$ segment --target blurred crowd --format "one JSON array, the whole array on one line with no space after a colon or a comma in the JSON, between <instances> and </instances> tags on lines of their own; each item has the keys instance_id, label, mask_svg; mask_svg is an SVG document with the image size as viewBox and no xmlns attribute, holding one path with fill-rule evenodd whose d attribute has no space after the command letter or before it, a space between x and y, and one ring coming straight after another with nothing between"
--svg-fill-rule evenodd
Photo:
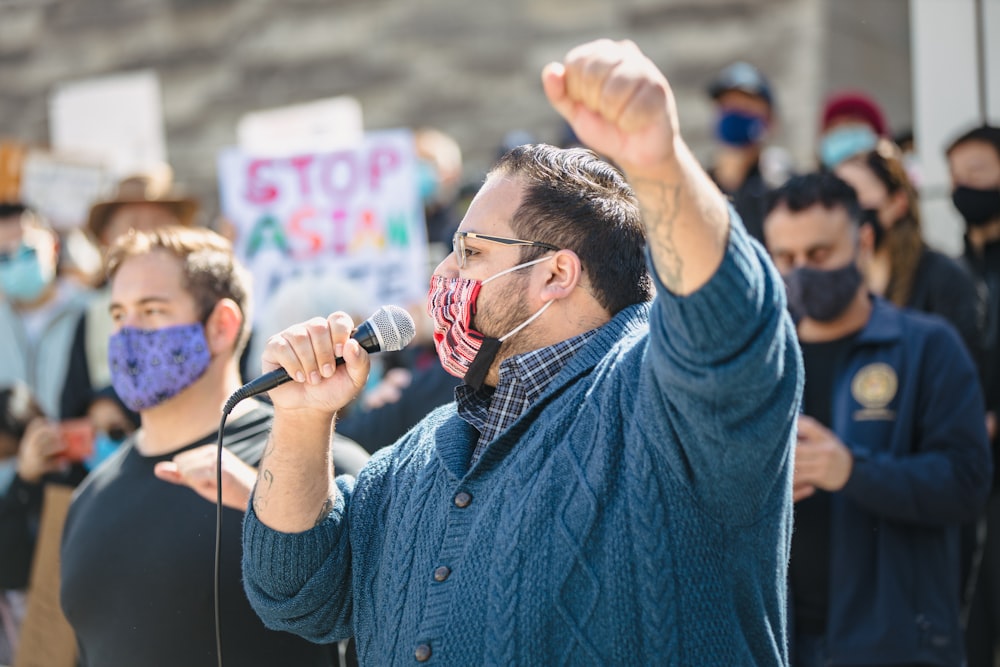
<instances>
[{"instance_id":1,"label":"blurred crowd","mask_svg":"<svg viewBox=\"0 0 1000 667\"><path fill-rule=\"evenodd\" d=\"M98 637L90 646L114 640L80 604L101 582L82 585L96 557L88 543L124 502L146 510L171 537L155 547L169 550L185 525L171 526L167 515L188 511L153 489L176 482L198 489L182 471L215 436L185 428L185 411L156 412L172 400L203 401L217 416L220 396L261 372L260 354L269 337L294 323L343 309L360 323L369 307L348 277L335 276L282 286L245 340L228 322L227 299L245 327L250 307L227 291L205 298L199 280L210 284L239 263L232 255L233 225L205 218L206 204L184 194L166 164L121 179L114 192L94 204L79 230L58 232L38 213L15 199L0 204L0 665L14 663L47 484L79 487L88 477L102 473L110 488L128 477L130 486L106 498L92 485L71 511L62 572L74 576L62 602L75 630ZM949 452L984 429L995 459L1000 402L1000 126L956 127L947 154L954 207L966 224L962 256L945 255L925 243L912 133L891 127L875 96L856 91L842 91L827 98L817 122L816 164L792 165L787 153L770 144L781 104L766 75L745 61L723 68L705 89L714 106L714 147L706 168L753 236L768 249L787 282L793 319L835 323L860 280L876 302L942 320L954 337L917 350L918 326L901 319L899 336L912 372L878 373L878 357L856 373L849 373L859 341L813 349L805 338L806 414L846 443L859 420L877 424L864 438L881 438L895 458L914 464L902 473L886 465L885 492L890 498L897 474L929 480L957 465ZM934 626L938 609L958 609L969 666L994 665L1000 626L1000 476L993 476L989 500L968 511L947 512L959 498L910 497L916 514L884 512L907 529L844 549L843 544L883 509L817 483L798 482L789 579L791 640L804 652L842 651L866 631L870 609L882 614L890 635L913 632L914 623L893 600L902 593L871 582L867 599L848 599L837 582L845 558L859 574L881 569L914 568L910 595L929 600L921 625ZM378 356L378 372L336 428L343 444L334 454L336 470L356 473L372 453L390 445L436 407L452 401L458 380L441 369L427 321L418 321L418 338L405 350ZM479 183L464 181L459 143L438 129L418 128L413 134L431 267L452 252L452 238ZM174 342L185 368L200 364L195 380L178 380L153 397L124 389L127 377L143 372L114 351L124 329L159 330L175 324L166 304L169 288L210 300L196 313L197 335ZM829 209L841 207L857 221L856 253L842 271L817 271L834 242L792 249L794 232L783 235L782 212L806 210L817 203ZM255 462L266 439L254 424L266 423L266 411L234 418L257 448L226 468L245 488L227 505L238 514L246 505ZM965 396L972 407L945 411L919 400L903 410L895 401L925 386L939 386L943 400ZM136 264L161 251L171 253L185 272L177 284L140 287L167 269ZM350 660L350 647L333 647L321 656L303 653L297 664L331 664ZM497 154L538 140L531 130L517 129L497 141ZM157 432L191 431L183 450L154 447ZM137 449L153 461L147 477L133 478L125 450ZM215 492L182 489L208 518ZM192 389L221 355L217 389ZM121 579L133 587L155 575L142 569ZM944 370L960 368L967 358L976 373L956 379ZM929 539L924 524L946 529L945 541ZM852 398L862 407L862 417L838 406ZM560 140L564 148L580 145L568 130ZM188 351L193 344L209 348L204 359ZM212 620L202 590L202 619ZM956 484L954 495L977 495ZM266 632L247 622L245 632ZM167 580L183 588L181 574ZM215 267L198 273L198 261ZM882 639L889 652L895 639Z\"/></svg>"}]
</instances>

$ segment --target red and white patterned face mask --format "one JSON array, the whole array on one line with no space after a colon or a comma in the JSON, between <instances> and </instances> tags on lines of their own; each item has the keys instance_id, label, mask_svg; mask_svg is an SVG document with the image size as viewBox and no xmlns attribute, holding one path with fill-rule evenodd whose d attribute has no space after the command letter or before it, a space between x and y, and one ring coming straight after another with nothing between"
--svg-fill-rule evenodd
<instances>
[{"instance_id":1,"label":"red and white patterned face mask","mask_svg":"<svg viewBox=\"0 0 1000 667\"><path fill-rule=\"evenodd\" d=\"M527 320L500 338L489 337L471 328L471 320L476 311L476 303L482 286L490 281L519 269L545 261L551 257L544 257L502 271L484 280L453 278L436 275L432 276L428 298L428 312L434 323L433 336L437 353L444 369L453 376L465 379L467 384L476 388L481 386L502 342L520 331L542 314L552 302L548 302Z\"/></svg>"}]
</instances>

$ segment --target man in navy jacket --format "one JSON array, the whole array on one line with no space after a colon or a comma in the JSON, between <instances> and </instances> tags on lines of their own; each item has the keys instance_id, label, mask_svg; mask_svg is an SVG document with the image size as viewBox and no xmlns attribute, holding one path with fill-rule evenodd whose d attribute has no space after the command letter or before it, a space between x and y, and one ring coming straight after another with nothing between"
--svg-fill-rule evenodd
<instances>
[{"instance_id":1,"label":"man in navy jacket","mask_svg":"<svg viewBox=\"0 0 1000 667\"><path fill-rule=\"evenodd\" d=\"M983 400L973 363L954 330L941 319L899 309L869 294L860 275L873 246L871 229L859 227L860 212L854 190L831 174L812 174L794 178L773 194L764 226L768 248L788 287L788 299L804 356L806 381L794 471L795 526L789 572L790 631L794 665L962 665L964 657L959 615L959 526L980 513L991 485L991 459L985 431Z\"/></svg>"}]
</instances>

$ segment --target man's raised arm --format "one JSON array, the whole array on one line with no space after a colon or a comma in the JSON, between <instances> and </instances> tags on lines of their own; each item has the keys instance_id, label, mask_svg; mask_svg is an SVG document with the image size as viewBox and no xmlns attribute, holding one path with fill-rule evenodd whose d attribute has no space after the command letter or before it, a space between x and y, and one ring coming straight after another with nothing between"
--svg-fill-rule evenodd
<instances>
[{"instance_id":1,"label":"man's raised arm","mask_svg":"<svg viewBox=\"0 0 1000 667\"><path fill-rule=\"evenodd\" d=\"M695 159L679 134L675 100L666 78L634 43L599 40L570 50L563 63L551 63L542 71L543 85L550 102L567 121L583 143L616 163L624 172L640 202L654 266L664 285L677 295L688 295L704 285L720 265L726 244L729 222L726 200Z\"/></svg>"}]
</instances>

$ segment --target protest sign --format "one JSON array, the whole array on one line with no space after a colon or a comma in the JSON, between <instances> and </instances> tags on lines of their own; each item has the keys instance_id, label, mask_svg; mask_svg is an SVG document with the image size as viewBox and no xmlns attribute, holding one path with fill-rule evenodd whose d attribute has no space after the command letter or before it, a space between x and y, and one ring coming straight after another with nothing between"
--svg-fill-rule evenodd
<instances>
[{"instance_id":1,"label":"protest sign","mask_svg":"<svg viewBox=\"0 0 1000 667\"><path fill-rule=\"evenodd\" d=\"M253 275L257 322L268 312L268 301L282 283L295 278L309 284L310 277L319 278L332 271L350 280L363 293L373 295L370 310L389 303L405 306L423 302L428 287L426 231L416 181L416 162L412 135L407 129L368 133L358 147L286 157L255 157L238 148L224 150L219 157L219 177L222 211L236 229L235 249Z\"/></svg>"},{"instance_id":2,"label":"protest sign","mask_svg":"<svg viewBox=\"0 0 1000 667\"><path fill-rule=\"evenodd\" d=\"M359 146L364 137L361 105L355 97L340 96L303 103L251 112L243 115L237 125L237 143L246 153L260 157L282 157L305 153L326 152Z\"/></svg>"},{"instance_id":3,"label":"protest sign","mask_svg":"<svg viewBox=\"0 0 1000 667\"><path fill-rule=\"evenodd\" d=\"M76 639L72 629L62 612L59 601L60 579L59 555L62 531L73 493L72 488L57 484L47 484L44 488L41 523L32 566L27 608L14 667L72 667L76 664Z\"/></svg>"},{"instance_id":4,"label":"protest sign","mask_svg":"<svg viewBox=\"0 0 1000 667\"><path fill-rule=\"evenodd\" d=\"M142 70L61 83L57 84L49 100L50 145L57 152L91 156L107 164L115 177L122 177L151 165L166 162L166 142L159 79L155 70Z\"/></svg>"},{"instance_id":5,"label":"protest sign","mask_svg":"<svg viewBox=\"0 0 1000 667\"><path fill-rule=\"evenodd\" d=\"M7 141L0 141L0 202L10 202L18 199L20 191L21 168L27 148L19 143Z\"/></svg>"},{"instance_id":6,"label":"protest sign","mask_svg":"<svg viewBox=\"0 0 1000 667\"><path fill-rule=\"evenodd\" d=\"M65 230L79 227L86 221L91 205L103 195L114 182L109 172L102 164L78 160L37 150L29 151L23 162L20 182L21 200L43 215L56 229Z\"/></svg>"}]
</instances>

